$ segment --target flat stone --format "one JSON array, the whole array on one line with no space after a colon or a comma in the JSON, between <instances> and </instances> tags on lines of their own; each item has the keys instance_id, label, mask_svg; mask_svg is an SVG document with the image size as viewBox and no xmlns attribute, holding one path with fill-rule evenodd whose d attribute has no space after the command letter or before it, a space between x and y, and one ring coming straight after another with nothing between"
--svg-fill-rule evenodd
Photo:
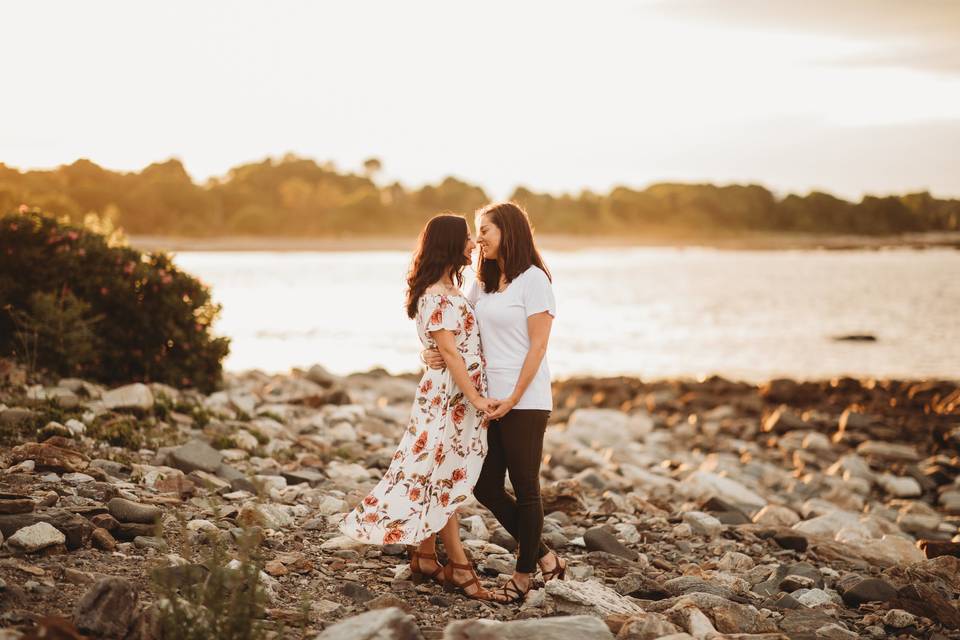
<instances>
[{"instance_id":1,"label":"flat stone","mask_svg":"<svg viewBox=\"0 0 960 640\"><path fill-rule=\"evenodd\" d=\"M413 616L406 613L401 608L389 607L390 608L375 609L359 615L342 620L327 628L323 632L316 636L314 640L346 640L351 639L362 640L423 640L423 636L420 631Z\"/></svg>"},{"instance_id":2,"label":"flat stone","mask_svg":"<svg viewBox=\"0 0 960 640\"><path fill-rule=\"evenodd\" d=\"M65 544L66 539L65 535L52 525L46 522L37 523L20 529L7 539L6 543L8 547L16 551L27 553L36 552L51 546Z\"/></svg>"},{"instance_id":3,"label":"flat stone","mask_svg":"<svg viewBox=\"0 0 960 640\"><path fill-rule=\"evenodd\" d=\"M158 527L154 524L136 523L118 523L111 532L117 540L132 541L139 537L153 537L156 532Z\"/></svg>"},{"instance_id":4,"label":"flat stone","mask_svg":"<svg viewBox=\"0 0 960 640\"><path fill-rule=\"evenodd\" d=\"M817 640L855 640L860 638L859 634L850 630L838 623L833 622L817 628L814 633Z\"/></svg>"},{"instance_id":5,"label":"flat stone","mask_svg":"<svg viewBox=\"0 0 960 640\"><path fill-rule=\"evenodd\" d=\"M707 495L713 495L732 503L739 508L745 509L752 513L767 505L767 501L763 497L732 478L721 476L711 472L702 470L696 470L685 478L681 485L687 494L701 498Z\"/></svg>"},{"instance_id":6,"label":"flat stone","mask_svg":"<svg viewBox=\"0 0 960 640\"><path fill-rule=\"evenodd\" d=\"M916 616L908 612L901 609L890 609L884 616L883 620L886 625L897 629L901 629L916 625L917 621Z\"/></svg>"},{"instance_id":7,"label":"flat stone","mask_svg":"<svg viewBox=\"0 0 960 640\"><path fill-rule=\"evenodd\" d=\"M133 543L135 547L143 549L153 549L160 552L166 553L169 549L169 548L166 542L163 538L152 536L138 536L133 539Z\"/></svg>"},{"instance_id":8,"label":"flat stone","mask_svg":"<svg viewBox=\"0 0 960 640\"><path fill-rule=\"evenodd\" d=\"M492 532L489 539L490 542L506 549L510 552L515 552L518 548L518 541L503 528L498 526Z\"/></svg>"},{"instance_id":9,"label":"flat stone","mask_svg":"<svg viewBox=\"0 0 960 640\"><path fill-rule=\"evenodd\" d=\"M908 498L921 496L923 492L922 488L919 483L915 478L908 476L897 476L885 473L882 473L876 476L876 482L890 495L897 498Z\"/></svg>"},{"instance_id":10,"label":"flat stone","mask_svg":"<svg viewBox=\"0 0 960 640\"><path fill-rule=\"evenodd\" d=\"M455 621L448 624L444 630L443 640L535 640L539 639L560 640L582 640L586 639L613 640L614 636L604 621L592 616L582 615L578 616L560 616L502 622L493 620L481 619Z\"/></svg>"},{"instance_id":11,"label":"flat stone","mask_svg":"<svg viewBox=\"0 0 960 640\"><path fill-rule=\"evenodd\" d=\"M859 455L866 457L873 457L891 461L915 462L920 460L920 455L917 451L916 447L912 445L873 440L868 440L859 444L856 450Z\"/></svg>"},{"instance_id":12,"label":"flat stone","mask_svg":"<svg viewBox=\"0 0 960 640\"><path fill-rule=\"evenodd\" d=\"M288 483L292 485L307 483L313 486L324 481L326 477L323 473L309 469L301 469L296 471L282 471L281 473Z\"/></svg>"},{"instance_id":13,"label":"flat stone","mask_svg":"<svg viewBox=\"0 0 960 640\"><path fill-rule=\"evenodd\" d=\"M601 551L619 556L631 560L635 560L639 557L639 553L635 550L628 548L618 541L615 536L602 526L598 526L589 529L585 532L583 537L588 551Z\"/></svg>"},{"instance_id":14,"label":"flat stone","mask_svg":"<svg viewBox=\"0 0 960 640\"><path fill-rule=\"evenodd\" d=\"M723 531L723 524L716 518L706 513L698 511L685 512L682 516L682 520L690 526L694 533L711 538L715 537Z\"/></svg>"},{"instance_id":15,"label":"flat stone","mask_svg":"<svg viewBox=\"0 0 960 640\"><path fill-rule=\"evenodd\" d=\"M10 452L11 464L16 464L28 460L33 460L37 471L53 471L59 473L68 473L82 471L88 467L88 458L79 452L57 446L48 441L41 443L26 443L13 448ZM52 440L60 441L55 436Z\"/></svg>"},{"instance_id":16,"label":"flat stone","mask_svg":"<svg viewBox=\"0 0 960 640\"><path fill-rule=\"evenodd\" d=\"M752 520L754 523L768 526L789 527L800 521L800 516L793 510L783 506L770 504L765 506L755 514Z\"/></svg>"},{"instance_id":17,"label":"flat stone","mask_svg":"<svg viewBox=\"0 0 960 640\"><path fill-rule=\"evenodd\" d=\"M647 412L638 412L629 414L613 409L591 408L582 408L574 411L567 422L566 435L588 446L595 443L601 447L619 447L631 442L642 441L653 429L653 419Z\"/></svg>"},{"instance_id":18,"label":"flat stone","mask_svg":"<svg viewBox=\"0 0 960 640\"><path fill-rule=\"evenodd\" d=\"M78 549L86 545L94 528L91 522L86 518L62 509L55 509L47 511L18 514L0 515L0 533L8 538L18 530L42 522L48 523L65 535L66 539L66 546L68 550Z\"/></svg>"},{"instance_id":19,"label":"flat stone","mask_svg":"<svg viewBox=\"0 0 960 640\"><path fill-rule=\"evenodd\" d=\"M107 409L135 409L146 410L151 409L154 405L154 396L150 389L147 385L140 383L136 383L112 389L103 393L101 401Z\"/></svg>"},{"instance_id":20,"label":"flat stone","mask_svg":"<svg viewBox=\"0 0 960 640\"><path fill-rule=\"evenodd\" d=\"M249 525L253 524L262 526L266 528L278 530L291 525L294 523L294 519L287 508L283 505L250 503L243 506L237 519L239 523Z\"/></svg>"},{"instance_id":21,"label":"flat stone","mask_svg":"<svg viewBox=\"0 0 960 640\"><path fill-rule=\"evenodd\" d=\"M33 500L28 496L18 494L0 493L0 514L11 514L28 513L34 510L35 504Z\"/></svg>"},{"instance_id":22,"label":"flat stone","mask_svg":"<svg viewBox=\"0 0 960 640\"><path fill-rule=\"evenodd\" d=\"M645 612L627 618L617 633L617 640L653 640L674 634L681 633L681 629L670 621L666 616L655 612Z\"/></svg>"},{"instance_id":23,"label":"flat stone","mask_svg":"<svg viewBox=\"0 0 960 640\"><path fill-rule=\"evenodd\" d=\"M632 615L643 611L640 607L611 589L593 580L589 580L584 582L552 580L546 584L545 590L555 604L557 612L564 614L577 615L589 615L603 617L616 613Z\"/></svg>"},{"instance_id":24,"label":"flat stone","mask_svg":"<svg viewBox=\"0 0 960 640\"><path fill-rule=\"evenodd\" d=\"M886 581L874 578L867 578L857 582L851 587L840 593L843 600L849 607L856 608L865 603L870 602L886 602L895 597L897 592L895 588Z\"/></svg>"},{"instance_id":25,"label":"flat stone","mask_svg":"<svg viewBox=\"0 0 960 640\"><path fill-rule=\"evenodd\" d=\"M111 515L120 522L152 524L158 522L162 516L162 511L158 506L137 503L123 498L113 498L108 502L107 507Z\"/></svg>"},{"instance_id":26,"label":"flat stone","mask_svg":"<svg viewBox=\"0 0 960 640\"><path fill-rule=\"evenodd\" d=\"M170 451L169 456L170 465L188 473L195 470L200 470L215 474L222 463L222 457L219 451L202 441L193 440Z\"/></svg>"}]
</instances>

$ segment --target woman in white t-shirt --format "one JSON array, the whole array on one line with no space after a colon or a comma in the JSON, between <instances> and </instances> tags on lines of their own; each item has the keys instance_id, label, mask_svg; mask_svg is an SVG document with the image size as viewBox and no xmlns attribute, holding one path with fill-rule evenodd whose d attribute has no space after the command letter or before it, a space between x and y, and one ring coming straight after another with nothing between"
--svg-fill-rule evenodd
<instances>
[{"instance_id":1,"label":"woman in white t-shirt","mask_svg":"<svg viewBox=\"0 0 960 640\"><path fill-rule=\"evenodd\" d=\"M487 365L488 396L499 404L489 415L488 452L473 494L518 542L519 552L515 573L502 588L502 593L512 601L522 600L529 589L538 563L545 581L565 576L566 563L542 543L543 510L539 484L544 432L553 406L549 369L546 357L548 339L556 309L550 275L534 244L532 230L526 212L513 202L488 205L476 213L476 224L480 256L476 279L466 294L475 312ZM424 353L425 362L434 369L444 366L438 352L430 350ZM503 482L508 471L516 499L506 493Z\"/></svg>"}]
</instances>

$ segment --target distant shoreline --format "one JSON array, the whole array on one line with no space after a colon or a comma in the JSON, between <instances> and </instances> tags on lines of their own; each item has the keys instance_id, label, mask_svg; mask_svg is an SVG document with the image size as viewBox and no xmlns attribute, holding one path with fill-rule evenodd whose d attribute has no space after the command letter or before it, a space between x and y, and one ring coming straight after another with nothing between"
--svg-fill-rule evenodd
<instances>
[{"instance_id":1,"label":"distant shoreline","mask_svg":"<svg viewBox=\"0 0 960 640\"><path fill-rule=\"evenodd\" d=\"M874 236L756 233L709 237L649 235L625 236L598 235L594 236L582 236L570 234L540 234L536 237L541 248L552 251L573 251L583 249L646 247L701 247L725 250L796 250L801 249L852 250L952 248L960 250L960 232L924 232L884 236ZM129 235L128 239L131 246L142 251L166 251L173 252L196 251L259 251L282 252L316 251L327 252L356 251L411 251L416 238L402 236L304 237L264 236L223 236L206 238L142 235Z\"/></svg>"}]
</instances>

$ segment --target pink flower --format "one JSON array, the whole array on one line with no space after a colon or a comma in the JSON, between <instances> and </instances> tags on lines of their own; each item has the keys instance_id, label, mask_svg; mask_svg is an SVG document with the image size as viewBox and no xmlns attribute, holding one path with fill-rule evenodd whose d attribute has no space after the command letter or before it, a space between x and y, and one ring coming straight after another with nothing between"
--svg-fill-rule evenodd
<instances>
[{"instance_id":1,"label":"pink flower","mask_svg":"<svg viewBox=\"0 0 960 640\"><path fill-rule=\"evenodd\" d=\"M101 287L100 290L101 295L106 295L109 293L109 289L106 287Z\"/></svg>"},{"instance_id":2,"label":"pink flower","mask_svg":"<svg viewBox=\"0 0 960 640\"><path fill-rule=\"evenodd\" d=\"M375 506L379 503L378 499L374 496L370 495L371 496L367 496L364 500L364 504L368 506Z\"/></svg>"},{"instance_id":3,"label":"pink flower","mask_svg":"<svg viewBox=\"0 0 960 640\"><path fill-rule=\"evenodd\" d=\"M29 206L26 204L21 204L18 209L19 213L21 214L25 214L29 212Z\"/></svg>"}]
</instances>

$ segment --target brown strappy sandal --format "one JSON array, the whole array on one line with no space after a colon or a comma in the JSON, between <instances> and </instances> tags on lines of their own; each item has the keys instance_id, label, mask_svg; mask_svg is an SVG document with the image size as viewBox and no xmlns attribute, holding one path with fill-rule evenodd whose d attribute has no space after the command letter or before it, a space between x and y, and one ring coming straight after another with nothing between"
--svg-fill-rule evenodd
<instances>
[{"instance_id":1,"label":"brown strappy sandal","mask_svg":"<svg viewBox=\"0 0 960 640\"><path fill-rule=\"evenodd\" d=\"M411 580L415 583L419 584L429 579L431 579L441 584L445 584L445 578L440 574L444 574L444 565L440 564L436 553L430 554L422 553L412 548L409 552L411 575ZM436 570L429 574L420 567L420 558L432 559L438 566Z\"/></svg>"},{"instance_id":2,"label":"brown strappy sandal","mask_svg":"<svg viewBox=\"0 0 960 640\"><path fill-rule=\"evenodd\" d=\"M443 567L444 577L444 590L450 592L460 591L469 598L498 603L503 603L503 601L496 598L495 593L482 586L478 577L472 564L462 564L451 561ZM470 570L472 577L462 583L458 583L453 580L453 573L455 569ZM475 583L477 588L473 593L469 593L466 589Z\"/></svg>"},{"instance_id":3,"label":"brown strappy sandal","mask_svg":"<svg viewBox=\"0 0 960 640\"><path fill-rule=\"evenodd\" d=\"M529 590L533 588L533 584L532 581L527 591L523 591L515 581L512 576L503 586L496 590L497 593L503 594L507 600L496 600L503 604L511 604L524 601Z\"/></svg>"},{"instance_id":4,"label":"brown strappy sandal","mask_svg":"<svg viewBox=\"0 0 960 640\"><path fill-rule=\"evenodd\" d=\"M543 581L545 583L555 578L562 580L565 578L565 572L569 562L563 560L559 555L552 551L549 553L554 553L556 559L556 563L553 569L547 571L543 569L542 565L540 565ZM540 563L538 560L538 566Z\"/></svg>"}]
</instances>

